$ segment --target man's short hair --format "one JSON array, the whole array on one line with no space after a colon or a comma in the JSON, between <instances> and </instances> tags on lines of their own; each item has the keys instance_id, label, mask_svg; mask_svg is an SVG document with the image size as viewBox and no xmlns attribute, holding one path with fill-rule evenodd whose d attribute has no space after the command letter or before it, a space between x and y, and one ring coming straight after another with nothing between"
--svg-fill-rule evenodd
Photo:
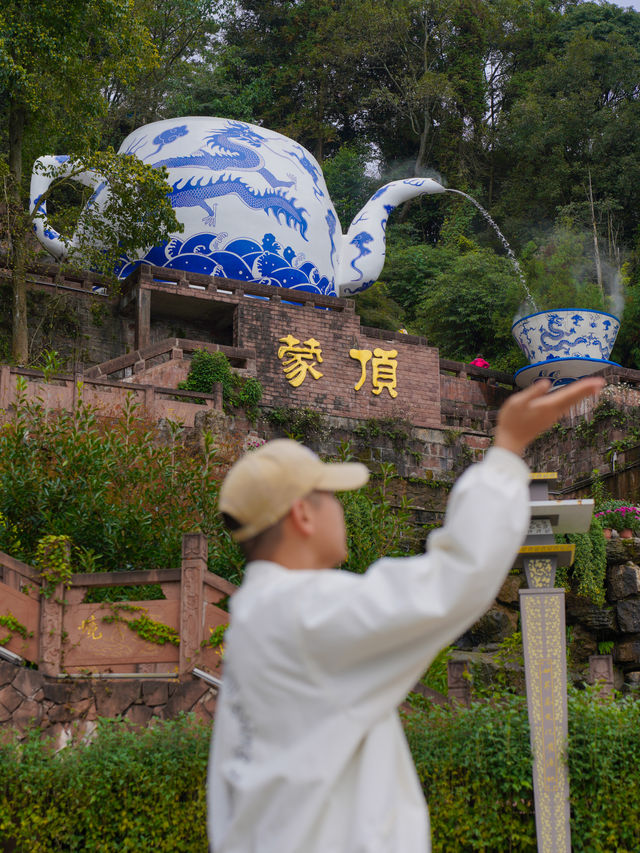
<instances>
[{"instance_id":1,"label":"man's short hair","mask_svg":"<svg viewBox=\"0 0 640 853\"><path fill-rule=\"evenodd\" d=\"M242 540L237 543L245 559L249 561L255 558L257 554L276 545L280 539L284 517L272 525L248 539ZM232 538L241 525L236 519L226 513L222 513L222 518L226 528L230 531Z\"/></svg>"}]
</instances>

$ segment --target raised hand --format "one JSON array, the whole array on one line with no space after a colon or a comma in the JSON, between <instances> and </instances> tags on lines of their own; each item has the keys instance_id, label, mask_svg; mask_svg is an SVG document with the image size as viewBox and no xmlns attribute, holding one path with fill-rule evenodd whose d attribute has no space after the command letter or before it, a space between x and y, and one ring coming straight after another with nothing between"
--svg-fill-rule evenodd
<instances>
[{"instance_id":1,"label":"raised hand","mask_svg":"<svg viewBox=\"0 0 640 853\"><path fill-rule=\"evenodd\" d=\"M508 398L499 411L495 440L495 445L505 448L521 455L529 443L551 426L574 405L588 396L596 396L606 384L602 377L589 377L571 383L552 393L548 393L552 384L547 380L539 380L526 389Z\"/></svg>"}]
</instances>

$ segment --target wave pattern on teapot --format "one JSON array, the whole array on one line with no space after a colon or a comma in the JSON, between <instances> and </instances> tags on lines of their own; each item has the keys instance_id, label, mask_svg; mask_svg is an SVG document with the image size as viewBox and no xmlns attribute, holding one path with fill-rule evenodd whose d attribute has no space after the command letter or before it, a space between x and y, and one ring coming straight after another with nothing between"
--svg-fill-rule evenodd
<instances>
[{"instance_id":1,"label":"wave pattern on teapot","mask_svg":"<svg viewBox=\"0 0 640 853\"><path fill-rule=\"evenodd\" d=\"M405 200L426 193L444 192L444 188L434 180L418 178L392 182L379 189L355 218L344 236L318 163L301 145L277 132L243 122L220 118L188 117L157 122L133 132L123 142L119 153L135 156L157 168L164 166L168 170L169 198L185 231L123 263L116 274L123 279L142 263L323 294L347 296L366 289L376 280L384 265L386 224L391 211ZM66 257L67 247L47 222L45 209L35 223L36 233L46 249L59 259ZM33 170L31 199L34 206L46 188L41 170ZM104 188L97 174L84 179L96 188L91 204ZM82 229L81 215L76 234Z\"/></svg>"}]
</instances>

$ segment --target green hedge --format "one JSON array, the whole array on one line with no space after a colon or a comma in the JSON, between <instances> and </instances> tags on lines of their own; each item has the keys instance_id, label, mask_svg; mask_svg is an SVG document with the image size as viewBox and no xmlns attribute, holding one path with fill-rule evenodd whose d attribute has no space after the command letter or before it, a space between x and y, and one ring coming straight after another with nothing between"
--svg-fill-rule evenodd
<instances>
[{"instance_id":1,"label":"green hedge","mask_svg":"<svg viewBox=\"0 0 640 853\"><path fill-rule=\"evenodd\" d=\"M92 743L77 743L56 754L35 735L21 745L9 741L0 746L0 842L15 839L17 853L49 853L55 851L189 851L207 853L205 784L210 728L184 718L136 733L120 722L102 721ZM536 850L528 724L525 699L507 695L457 711L435 706L408 716L405 729L430 808L434 851L483 851L487 853ZM602 702L590 691L572 692L569 699L570 733L569 765L571 780L572 850L593 853L637 853L640 826L640 702L630 699Z\"/></svg>"},{"instance_id":2,"label":"green hedge","mask_svg":"<svg viewBox=\"0 0 640 853\"><path fill-rule=\"evenodd\" d=\"M210 728L183 717L143 731L134 731L118 721L101 720L96 737L89 743L77 743L52 756L50 747L35 735L22 744L6 743L0 746L0 841L15 839L17 853L49 853L54 851L104 853L116 851L183 851L207 853L205 784Z\"/></svg>"},{"instance_id":3,"label":"green hedge","mask_svg":"<svg viewBox=\"0 0 640 853\"><path fill-rule=\"evenodd\" d=\"M455 712L439 706L408 717L406 731L431 812L434 853L438 851L536 851L536 845L528 719L525 698L507 695ZM640 849L640 714L640 702L633 699L601 702L591 690L569 692L569 768L571 789L572 851L635 853Z\"/></svg>"}]
</instances>

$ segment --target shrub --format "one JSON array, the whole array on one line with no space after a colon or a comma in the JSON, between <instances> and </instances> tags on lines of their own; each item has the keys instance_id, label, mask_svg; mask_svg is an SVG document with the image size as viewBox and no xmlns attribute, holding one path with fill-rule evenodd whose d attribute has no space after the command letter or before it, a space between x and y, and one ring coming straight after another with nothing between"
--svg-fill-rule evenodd
<instances>
[{"instance_id":1,"label":"shrub","mask_svg":"<svg viewBox=\"0 0 640 853\"><path fill-rule=\"evenodd\" d=\"M411 546L411 541L414 531L411 521L411 511L410 504L404 497L399 507L390 502L390 489L391 481L396 475L394 466L390 463L379 463L379 476L372 478L366 486L356 491L337 493L338 497L343 506L348 537L348 557L341 568L360 573L364 572L372 562L382 557L406 556Z\"/></svg>"},{"instance_id":2,"label":"shrub","mask_svg":"<svg viewBox=\"0 0 640 853\"><path fill-rule=\"evenodd\" d=\"M592 517L589 532L583 533L560 535L555 538L560 541L575 544L575 556L573 565L570 569L560 568L557 573L556 585L567 585L571 575L577 594L590 598L597 606L602 606L605 601L606 555L606 544L602 528L602 520L599 513Z\"/></svg>"},{"instance_id":3,"label":"shrub","mask_svg":"<svg viewBox=\"0 0 640 853\"><path fill-rule=\"evenodd\" d=\"M218 382L222 385L223 403L225 410L236 408L243 408L251 420L255 420L258 414L258 404L262 397L262 387L259 381L252 377L242 377L234 373L226 356L221 352L210 352L203 350L196 350L193 356L187 379L179 384L179 388L206 393L212 393L213 384Z\"/></svg>"},{"instance_id":4,"label":"shrub","mask_svg":"<svg viewBox=\"0 0 640 853\"><path fill-rule=\"evenodd\" d=\"M181 425L172 423L170 443L159 444L154 427L140 417L135 401L129 396L122 416L110 424L98 419L95 409L80 400L74 411L50 412L39 402L29 403L22 392L0 430L0 548L30 564L41 563L44 571L52 572L51 560L44 551L63 541L58 537L68 537L72 571L169 568L180 565L182 534L198 528L209 537L210 563L233 581L241 564L241 555L222 526L217 510L218 485L226 467L217 464L212 435L206 433L203 454L195 455L184 443ZM38 543L45 537L44 543L38 556Z\"/></svg>"},{"instance_id":5,"label":"shrub","mask_svg":"<svg viewBox=\"0 0 640 853\"><path fill-rule=\"evenodd\" d=\"M55 755L37 731L22 744L13 742L7 731L0 743L0 840L15 842L16 853L139 851L137 850L207 852L205 784L210 728L184 717L136 732L120 721L100 720L95 738L89 744L79 738ZM536 851L531 758L526 700L516 695L494 695L490 702L474 703L471 708L432 706L408 715L405 728L416 768L430 807L434 853L442 851ZM636 793L640 782L640 703L632 699L601 701L592 688L569 692L569 750L572 850L599 853L637 851L640 803Z\"/></svg>"},{"instance_id":6,"label":"shrub","mask_svg":"<svg viewBox=\"0 0 640 853\"><path fill-rule=\"evenodd\" d=\"M526 700L514 695L494 696L490 703L474 703L470 709L433 706L426 712L410 714L405 729L430 809L434 851L536 851L536 842L533 800L532 770ZM640 741L636 735L640 724L640 703L632 699L601 702L595 690L569 691L569 746L568 755L570 782L572 850L599 853L637 850L640 804L636 793L640 778Z\"/></svg>"},{"instance_id":7,"label":"shrub","mask_svg":"<svg viewBox=\"0 0 640 853\"><path fill-rule=\"evenodd\" d=\"M0 839L14 841L17 853L87 852L128 851L207 851L205 785L210 728L183 717L142 731L134 731L120 721L100 720L95 738L88 743L77 740L57 753L35 733L23 745L5 741L0 747Z\"/></svg>"}]
</instances>

